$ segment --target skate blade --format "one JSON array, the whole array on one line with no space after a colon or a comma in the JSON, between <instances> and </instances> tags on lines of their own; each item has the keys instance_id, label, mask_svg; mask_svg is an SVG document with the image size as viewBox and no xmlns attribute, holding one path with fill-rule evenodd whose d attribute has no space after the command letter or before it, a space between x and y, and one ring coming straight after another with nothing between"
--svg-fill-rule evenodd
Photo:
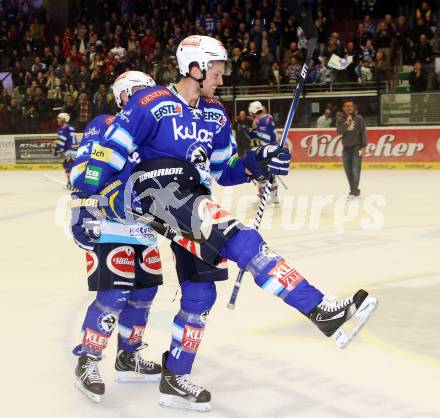
<instances>
[{"instance_id":1,"label":"skate blade","mask_svg":"<svg viewBox=\"0 0 440 418\"><path fill-rule=\"evenodd\" d=\"M96 403L101 403L102 399L102 395L95 394L91 392L84 387L82 383L79 379L76 379L74 383L74 386L87 397Z\"/></svg>"},{"instance_id":2,"label":"skate blade","mask_svg":"<svg viewBox=\"0 0 440 418\"><path fill-rule=\"evenodd\" d=\"M115 374L115 381L120 382L155 382L159 381L161 377L161 373L160 372L155 374L144 374L138 373L131 371L116 371Z\"/></svg>"},{"instance_id":3,"label":"skate blade","mask_svg":"<svg viewBox=\"0 0 440 418\"><path fill-rule=\"evenodd\" d=\"M331 337L335 341L338 348L345 348L352 340L366 323L369 319L371 314L376 308L378 303L377 299L369 295L364 301L356 312L350 320L338 329ZM348 323L349 329L344 329L344 325L346 328Z\"/></svg>"},{"instance_id":4,"label":"skate blade","mask_svg":"<svg viewBox=\"0 0 440 418\"><path fill-rule=\"evenodd\" d=\"M200 403L190 402L185 400L178 396L162 394L159 400L159 404L162 406L180 409L193 410L201 412L207 412L211 410L210 402Z\"/></svg>"}]
</instances>

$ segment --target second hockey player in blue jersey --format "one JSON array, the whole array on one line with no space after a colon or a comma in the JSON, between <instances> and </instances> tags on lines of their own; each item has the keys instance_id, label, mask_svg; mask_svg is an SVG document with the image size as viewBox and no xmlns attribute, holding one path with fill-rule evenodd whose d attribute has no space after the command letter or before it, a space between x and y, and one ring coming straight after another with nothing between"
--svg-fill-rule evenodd
<instances>
[{"instance_id":1,"label":"second hockey player in blue jersey","mask_svg":"<svg viewBox=\"0 0 440 418\"><path fill-rule=\"evenodd\" d=\"M270 144L275 145L277 144L277 139L276 126L272 116L266 112L266 109L260 101L254 101L249 104L248 110L250 114L254 119L252 126L253 129L248 132L249 136L255 140L257 146ZM279 204L278 195L278 187L276 179L273 182L269 201L275 204ZM266 184L266 180L257 180L258 194L256 204L258 205L263 195L264 189Z\"/></svg>"}]
</instances>

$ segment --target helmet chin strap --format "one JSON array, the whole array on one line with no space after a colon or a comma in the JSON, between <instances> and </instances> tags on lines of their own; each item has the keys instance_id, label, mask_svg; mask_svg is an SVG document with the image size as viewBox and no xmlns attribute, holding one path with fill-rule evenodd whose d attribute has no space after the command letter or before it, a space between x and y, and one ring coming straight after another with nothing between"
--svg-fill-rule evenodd
<instances>
[{"instance_id":1,"label":"helmet chin strap","mask_svg":"<svg viewBox=\"0 0 440 418\"><path fill-rule=\"evenodd\" d=\"M198 79L194 77L188 73L187 76L188 77L192 79L198 83L201 90L203 87L203 82L206 78L206 70L202 70L202 75L204 76L200 79Z\"/></svg>"}]
</instances>

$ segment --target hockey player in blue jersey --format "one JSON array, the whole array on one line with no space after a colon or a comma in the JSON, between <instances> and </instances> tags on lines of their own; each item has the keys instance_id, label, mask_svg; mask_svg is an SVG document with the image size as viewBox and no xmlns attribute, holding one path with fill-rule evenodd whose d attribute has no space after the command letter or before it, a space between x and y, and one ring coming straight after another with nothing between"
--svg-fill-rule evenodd
<instances>
[{"instance_id":1,"label":"hockey player in blue jersey","mask_svg":"<svg viewBox=\"0 0 440 418\"><path fill-rule=\"evenodd\" d=\"M67 180L66 188L71 191L70 173L75 160L78 146L74 127L68 124L70 120L69 114L65 113L59 113L57 116L57 122L58 126L57 133L57 139L53 143L53 150L55 157L60 153L64 154L63 168L66 174Z\"/></svg>"},{"instance_id":2,"label":"hockey player in blue jersey","mask_svg":"<svg viewBox=\"0 0 440 418\"><path fill-rule=\"evenodd\" d=\"M135 149L141 161L134 170L132 178L135 191L143 210L161 221L169 222L170 218L183 233L193 236L198 249L192 252L209 264L215 265L224 257L237 263L239 267L251 272L257 285L303 313L327 336L332 336L340 346L346 345L356 332L367 320L377 301L362 289L348 298L328 298L310 283L285 259L271 250L256 230L245 226L212 200L210 192L212 179L223 185L239 184L255 179L268 178L270 174L287 176L290 159L289 151L276 145L264 145L246 152L243 158L237 157L229 119L221 104L213 98L216 88L222 85L227 54L222 44L214 38L203 36L189 36L179 44L176 55L182 79L175 85L168 88L156 87L135 93L124 109L125 116L119 115L105 133L105 147L117 152L125 160ZM164 353L162 361L162 376L160 386L160 405L209 411L211 395L207 390L190 382L188 377L203 335L207 318L216 298L215 278L208 277L203 280L194 280L190 277L182 283L181 309L174 319L170 350ZM89 174L85 185L92 191L104 184L117 170L109 164L92 156L88 165ZM349 320L356 323L354 330L347 334L342 326ZM194 257L187 254L189 261Z\"/></svg>"},{"instance_id":3,"label":"hockey player in blue jersey","mask_svg":"<svg viewBox=\"0 0 440 418\"><path fill-rule=\"evenodd\" d=\"M252 128L249 132L249 136L255 140L257 146L272 144L277 145L277 139L276 126L272 116L266 112L265 108L260 101L254 101L249 104L248 110L250 115L254 117ZM279 204L277 183L275 178L272 186L269 203ZM264 190L266 184L266 180L257 180L258 194L258 199L257 204L261 200Z\"/></svg>"},{"instance_id":4,"label":"hockey player in blue jersey","mask_svg":"<svg viewBox=\"0 0 440 418\"><path fill-rule=\"evenodd\" d=\"M161 262L157 244L155 231L145 225L111 222L105 217L113 219L123 212L118 206L123 205L123 189L131 172L129 166L131 161L121 163L121 159L114 153L104 152L100 146L101 138L116 117L109 115L101 115L94 118L86 127L71 174L71 181L74 188L79 190L83 188L88 162L92 153L95 158L100 158L119 170L111 179L106 187L95 194L76 191L72 194L72 231L75 242L86 251L86 259L89 290L96 291L96 297L88 309L82 327L82 342L73 351L79 357L76 369L76 387L96 402L100 401L106 387L99 374L98 363L114 328L118 325L118 346L115 364L116 381L156 381L160 379L161 365L143 359L139 351L145 347L142 340L152 302L162 281ZM154 80L146 74L136 71L128 71L117 78L113 86L113 92L118 106L122 107L136 90L155 85Z\"/></svg>"}]
</instances>

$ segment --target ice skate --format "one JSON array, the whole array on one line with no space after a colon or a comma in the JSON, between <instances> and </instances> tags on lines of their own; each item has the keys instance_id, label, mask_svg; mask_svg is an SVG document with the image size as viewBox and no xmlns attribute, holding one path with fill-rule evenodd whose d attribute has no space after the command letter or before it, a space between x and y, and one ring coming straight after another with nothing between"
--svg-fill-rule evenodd
<instances>
[{"instance_id":1,"label":"ice skate","mask_svg":"<svg viewBox=\"0 0 440 418\"><path fill-rule=\"evenodd\" d=\"M337 347L344 348L353 338L367 321L377 304L377 299L368 295L367 291L360 289L354 296L347 298L337 298L325 296L321 303L314 308L308 316L312 321L326 336L331 337L335 340Z\"/></svg>"},{"instance_id":2,"label":"ice skate","mask_svg":"<svg viewBox=\"0 0 440 418\"><path fill-rule=\"evenodd\" d=\"M75 387L96 403L101 402L101 395L103 395L105 391L105 385L100 376L97 363L100 359L99 357L88 354L84 354L78 358L78 363L75 370L76 379L75 382Z\"/></svg>"},{"instance_id":3,"label":"ice skate","mask_svg":"<svg viewBox=\"0 0 440 418\"><path fill-rule=\"evenodd\" d=\"M116 371L115 380L119 382L131 382L154 381L159 381L161 377L161 366L153 361L145 361L140 354L140 350L144 349L147 345L143 344L136 351L132 352L122 350L118 350L115 366Z\"/></svg>"},{"instance_id":4,"label":"ice skate","mask_svg":"<svg viewBox=\"0 0 440 418\"><path fill-rule=\"evenodd\" d=\"M189 375L177 375L167 369L165 365L168 357L168 352L163 354L162 367L162 375L159 388L161 393L159 404L163 406L168 407L201 411L209 411L211 408L210 403L211 397L210 392L205 389L204 388L191 383L188 379Z\"/></svg>"}]
</instances>

